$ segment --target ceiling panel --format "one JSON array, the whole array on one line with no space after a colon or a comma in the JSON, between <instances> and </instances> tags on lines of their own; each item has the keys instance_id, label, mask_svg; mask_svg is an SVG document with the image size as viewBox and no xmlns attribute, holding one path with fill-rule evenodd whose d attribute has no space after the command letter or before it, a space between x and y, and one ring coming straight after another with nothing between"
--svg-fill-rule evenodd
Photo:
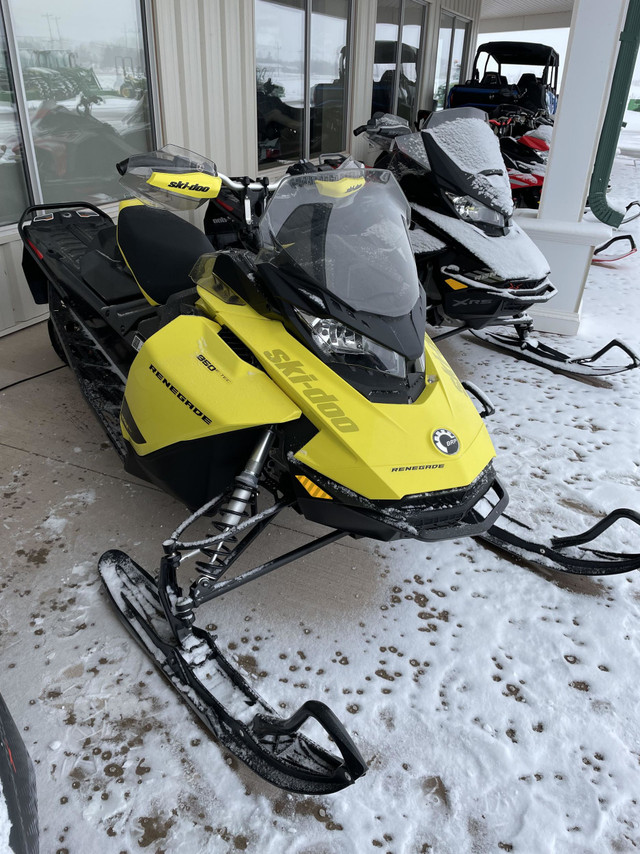
<instances>
[{"instance_id":1,"label":"ceiling panel","mask_svg":"<svg viewBox=\"0 0 640 854\"><path fill-rule=\"evenodd\" d=\"M494 18L512 18L518 16L526 16L571 11L573 7L573 0L482 0L481 15L482 20Z\"/></svg>"}]
</instances>

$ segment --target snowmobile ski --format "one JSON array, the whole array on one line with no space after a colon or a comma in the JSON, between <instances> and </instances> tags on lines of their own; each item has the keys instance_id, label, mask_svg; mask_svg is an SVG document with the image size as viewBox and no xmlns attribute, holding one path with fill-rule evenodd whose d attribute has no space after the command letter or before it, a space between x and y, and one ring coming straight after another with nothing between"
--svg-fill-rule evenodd
<instances>
[{"instance_id":1,"label":"snowmobile ski","mask_svg":"<svg viewBox=\"0 0 640 854\"><path fill-rule=\"evenodd\" d=\"M626 205L625 210L625 215L621 223L621 224L625 224L630 222L634 220L640 216L640 200L635 200Z\"/></svg>"},{"instance_id":2,"label":"snowmobile ski","mask_svg":"<svg viewBox=\"0 0 640 854\"><path fill-rule=\"evenodd\" d=\"M318 795L336 792L352 783L365 773L367 767L357 748L339 720L325 704L312 700L305 702L289 719L284 719L261 698L229 660L222 655L214 635L193 625L179 642L161 604L156 581L123 552L112 550L102 555L99 562L99 571L121 619L136 639L153 658L158 667L220 743L264 779L276 786L292 792ZM297 731L311 717L321 724L340 750L342 757L336 757Z\"/></svg>"},{"instance_id":3,"label":"snowmobile ski","mask_svg":"<svg viewBox=\"0 0 640 854\"><path fill-rule=\"evenodd\" d=\"M590 548L586 549L578 548L592 542L620 519L626 519L640 526L640 513L624 508L620 508L610 513L582 534L566 537L552 538L548 545L537 543L501 526L495 525L475 539L488 543L513 556L530 560L547 568L568 573L589 576L601 576L626 573L640 568L640 554L628 554L612 552ZM524 531L533 531L529 526L504 513L502 519Z\"/></svg>"},{"instance_id":4,"label":"snowmobile ski","mask_svg":"<svg viewBox=\"0 0 640 854\"><path fill-rule=\"evenodd\" d=\"M616 262L636 253L637 249L634 239L630 234L616 236L595 248L591 262L597 264ZM628 243L628 248L626 251L618 249L611 252L607 252L613 245L619 243Z\"/></svg>"},{"instance_id":5,"label":"snowmobile ski","mask_svg":"<svg viewBox=\"0 0 640 854\"><path fill-rule=\"evenodd\" d=\"M572 357L535 339L527 337L517 326L517 335L513 335L483 330L469 330L479 340L522 359L559 373L574 377L601 377L617 374L640 367L640 358L624 343L615 338L589 357ZM616 365L604 364L596 364L603 356L615 349L622 350L629 358L629 363Z\"/></svg>"}]
</instances>

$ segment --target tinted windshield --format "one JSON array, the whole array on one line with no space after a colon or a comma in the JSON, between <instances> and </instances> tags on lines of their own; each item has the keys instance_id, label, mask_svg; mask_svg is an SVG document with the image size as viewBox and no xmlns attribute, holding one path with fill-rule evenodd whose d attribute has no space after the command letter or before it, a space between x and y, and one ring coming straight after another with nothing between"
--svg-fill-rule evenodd
<instances>
[{"instance_id":1,"label":"tinted windshield","mask_svg":"<svg viewBox=\"0 0 640 854\"><path fill-rule=\"evenodd\" d=\"M484 112L472 107L462 107L431 114L423 132L440 149L442 165L447 163L455 167L453 174L461 193L470 195L511 216L513 203L509 181L497 138L491 129Z\"/></svg>"},{"instance_id":2,"label":"tinted windshield","mask_svg":"<svg viewBox=\"0 0 640 854\"><path fill-rule=\"evenodd\" d=\"M393 176L384 170L340 169L334 171L290 177L284 180L272 198L260 223L262 247L259 260L275 262L281 267L303 272L317 284L338 297L355 310L396 317L409 313L419 298L419 286L415 264L408 236L409 206Z\"/></svg>"}]
</instances>

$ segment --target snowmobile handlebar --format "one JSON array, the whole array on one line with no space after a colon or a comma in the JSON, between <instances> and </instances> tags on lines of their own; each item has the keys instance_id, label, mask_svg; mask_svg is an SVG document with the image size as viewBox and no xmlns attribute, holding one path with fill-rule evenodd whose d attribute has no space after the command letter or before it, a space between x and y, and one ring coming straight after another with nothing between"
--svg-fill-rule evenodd
<instances>
[{"instance_id":1,"label":"snowmobile handlebar","mask_svg":"<svg viewBox=\"0 0 640 854\"><path fill-rule=\"evenodd\" d=\"M239 192L245 189L250 190L264 190L268 186L270 190L276 189L279 185L282 179L269 185L268 179L264 180L254 181L248 178L243 178L239 180L234 180L223 174L217 171L217 175L225 186L232 190ZM145 166L156 168L166 171L169 164L168 160L164 158L148 159L145 159ZM125 175L127 171L130 158L126 158L116 164L116 169L121 176ZM185 158L184 166L185 170L193 171L189 163ZM171 168L181 165L180 163L174 163Z\"/></svg>"}]
</instances>

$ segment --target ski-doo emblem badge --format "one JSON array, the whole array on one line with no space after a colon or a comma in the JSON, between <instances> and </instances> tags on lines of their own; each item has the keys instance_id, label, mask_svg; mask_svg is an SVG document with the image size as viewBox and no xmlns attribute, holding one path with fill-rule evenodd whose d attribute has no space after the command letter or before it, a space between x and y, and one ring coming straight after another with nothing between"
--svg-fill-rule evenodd
<instances>
[{"instance_id":1,"label":"ski-doo emblem badge","mask_svg":"<svg viewBox=\"0 0 640 854\"><path fill-rule=\"evenodd\" d=\"M460 448L459 441L453 432L443 428L435 430L432 436L432 440L436 448L441 452L448 455L456 454Z\"/></svg>"}]
</instances>

